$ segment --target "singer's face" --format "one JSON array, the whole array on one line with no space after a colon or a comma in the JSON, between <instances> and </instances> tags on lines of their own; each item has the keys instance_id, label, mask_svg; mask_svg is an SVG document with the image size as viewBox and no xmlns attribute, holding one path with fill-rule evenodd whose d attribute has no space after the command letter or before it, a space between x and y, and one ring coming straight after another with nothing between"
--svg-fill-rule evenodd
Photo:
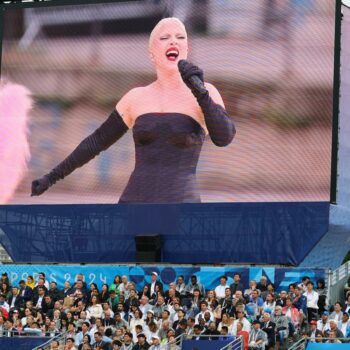
<instances>
[{"instance_id":1,"label":"singer's face","mask_svg":"<svg viewBox=\"0 0 350 350\"><path fill-rule=\"evenodd\" d=\"M177 65L178 61L182 59L187 59L188 48L187 35L185 28L181 23L175 20L168 21L159 25L152 34L150 44L150 56L157 69L174 70L178 70Z\"/></svg>"}]
</instances>

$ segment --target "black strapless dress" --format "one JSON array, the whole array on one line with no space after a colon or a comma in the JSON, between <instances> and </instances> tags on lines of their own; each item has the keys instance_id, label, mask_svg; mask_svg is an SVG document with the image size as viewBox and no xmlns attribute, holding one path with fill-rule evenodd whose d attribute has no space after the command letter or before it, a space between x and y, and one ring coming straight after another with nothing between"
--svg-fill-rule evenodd
<instances>
[{"instance_id":1,"label":"black strapless dress","mask_svg":"<svg viewBox=\"0 0 350 350\"><path fill-rule=\"evenodd\" d=\"M133 128L133 136L135 144L135 166L128 183L118 203L200 203L200 197L196 180L196 169L200 153L205 137L205 132L198 122L190 116L179 113L146 113L138 117Z\"/></svg>"}]
</instances>

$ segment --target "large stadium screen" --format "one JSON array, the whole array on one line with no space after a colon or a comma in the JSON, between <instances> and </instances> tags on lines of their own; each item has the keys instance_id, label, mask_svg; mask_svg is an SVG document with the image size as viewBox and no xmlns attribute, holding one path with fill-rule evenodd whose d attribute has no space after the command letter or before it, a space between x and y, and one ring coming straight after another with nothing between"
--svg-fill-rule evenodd
<instances>
[{"instance_id":1,"label":"large stadium screen","mask_svg":"<svg viewBox=\"0 0 350 350\"><path fill-rule=\"evenodd\" d=\"M26 87L32 93L34 104L28 116L28 140L31 155L27 166L10 195L1 199L2 204L131 203L323 201L329 201L335 9L335 2L326 0L280 1L165 1L146 0L113 2L60 5L53 1L50 6L15 7L5 6L4 13L1 66L2 90L11 82ZM42 177L63 161L79 144L105 121L117 105L117 113L111 117L100 138L118 134L120 138L106 150L56 183L39 196L31 196L32 180L41 179L35 186L38 193L49 184ZM15 180L16 160L20 155L22 138L8 130L0 145L0 159L1 187L9 188ZM211 102L194 96L188 84L196 84L199 80L187 79L187 86L179 73L178 61L185 59L202 70ZM66 167L76 167L82 154L73 154L67 164L61 164L51 180L69 172ZM219 147L212 141L230 128L230 119L234 124L237 134ZM94 138L80 148L84 159L90 148L102 140ZM150 34L159 21L167 17L177 17L185 26L186 32L179 21L166 21L157 27L150 41ZM227 113L221 108L208 111L208 103L224 105ZM2 106L2 120L10 107ZM15 157L5 157L14 151Z\"/></svg>"}]
</instances>

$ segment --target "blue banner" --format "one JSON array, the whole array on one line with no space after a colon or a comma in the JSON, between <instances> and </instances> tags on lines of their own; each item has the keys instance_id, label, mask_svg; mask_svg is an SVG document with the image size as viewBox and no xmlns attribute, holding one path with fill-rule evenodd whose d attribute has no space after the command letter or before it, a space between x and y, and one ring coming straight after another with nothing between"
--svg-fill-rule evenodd
<instances>
[{"instance_id":1,"label":"blue banner","mask_svg":"<svg viewBox=\"0 0 350 350\"><path fill-rule=\"evenodd\" d=\"M306 349L309 350L348 350L350 349L350 345L349 344L331 343L309 343Z\"/></svg>"},{"instance_id":2,"label":"blue banner","mask_svg":"<svg viewBox=\"0 0 350 350\"><path fill-rule=\"evenodd\" d=\"M24 337L20 336L22 337L0 337L0 349L8 349L25 350L32 349L43 344L48 341L49 338L45 337L46 338L40 337Z\"/></svg>"},{"instance_id":3,"label":"blue banner","mask_svg":"<svg viewBox=\"0 0 350 350\"><path fill-rule=\"evenodd\" d=\"M205 340L184 340L182 344L182 349L185 350L219 350L230 343L230 341L224 340L215 340L211 341ZM233 350L239 350L240 346L238 344L237 348L233 347Z\"/></svg>"},{"instance_id":4,"label":"blue banner","mask_svg":"<svg viewBox=\"0 0 350 350\"><path fill-rule=\"evenodd\" d=\"M12 264L10 265L0 265L0 273L7 272L11 283L15 285L22 279L26 280L27 276L32 275L36 280L39 272L44 272L48 281L56 281L59 287L62 288L65 281L74 282L77 274L82 273L85 277L86 284L96 283L100 288L104 283L111 284L115 275L124 275L128 276L129 280L135 282L137 289L141 290L145 283L150 283L150 274L154 271L158 273L160 281L166 286L170 283L175 281L179 275L183 275L187 284L192 275L196 275L200 283L204 284L206 290L213 289L219 285L220 277L225 274L228 278L227 284L233 283L233 277L236 272L240 273L242 282L247 289L250 280L254 279L260 281L261 276L266 276L269 282L273 282L277 290L287 290L290 283L299 282L303 276L308 276L314 281L320 278L325 278L326 273L325 269L285 268L261 267L225 266L216 267L212 266L176 266L158 265L154 266L146 265L40 265L24 265Z\"/></svg>"}]
</instances>

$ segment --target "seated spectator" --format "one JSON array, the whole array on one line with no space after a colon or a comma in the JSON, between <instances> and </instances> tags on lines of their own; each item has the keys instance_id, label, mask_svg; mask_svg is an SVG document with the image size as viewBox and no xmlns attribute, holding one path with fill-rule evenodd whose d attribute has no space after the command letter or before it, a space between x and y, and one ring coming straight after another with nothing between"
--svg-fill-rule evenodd
<instances>
[{"instance_id":1,"label":"seated spectator","mask_svg":"<svg viewBox=\"0 0 350 350\"><path fill-rule=\"evenodd\" d=\"M122 342L118 340L114 340L112 343L112 350L121 350L123 345L123 343ZM127 348L124 350L130 350L133 348L129 349Z\"/></svg>"},{"instance_id":2,"label":"seated spectator","mask_svg":"<svg viewBox=\"0 0 350 350\"><path fill-rule=\"evenodd\" d=\"M316 289L315 289L319 296L318 305L318 312L320 316L326 309L327 307L327 292L324 279L318 279L316 282Z\"/></svg>"},{"instance_id":3,"label":"seated spectator","mask_svg":"<svg viewBox=\"0 0 350 350\"><path fill-rule=\"evenodd\" d=\"M288 296L288 295L287 291L283 290L279 293L279 294L277 298L276 299L276 305L278 305L282 307L282 308L286 306L286 300Z\"/></svg>"},{"instance_id":4,"label":"seated spectator","mask_svg":"<svg viewBox=\"0 0 350 350\"><path fill-rule=\"evenodd\" d=\"M63 302L64 298L64 294L63 291L58 289L57 284L55 281L51 281L50 284L49 288L48 293L49 294L51 298L54 302L59 301Z\"/></svg>"},{"instance_id":5,"label":"seated spectator","mask_svg":"<svg viewBox=\"0 0 350 350\"><path fill-rule=\"evenodd\" d=\"M108 284L103 284L101 290L101 292L99 294L99 301L100 299L101 303L103 303L107 302L109 298L109 288Z\"/></svg>"},{"instance_id":6,"label":"seated spectator","mask_svg":"<svg viewBox=\"0 0 350 350\"><path fill-rule=\"evenodd\" d=\"M234 317L236 313L236 307L232 304L232 300L231 299L227 299L226 301L225 299L225 303L221 311L222 316L225 313L229 315L229 317Z\"/></svg>"},{"instance_id":7,"label":"seated spectator","mask_svg":"<svg viewBox=\"0 0 350 350\"><path fill-rule=\"evenodd\" d=\"M315 342L317 336L320 335L322 336L322 332L321 331L317 329L317 321L315 320L311 320L310 325L310 330L309 330L307 335L310 339L311 342Z\"/></svg>"},{"instance_id":8,"label":"seated spectator","mask_svg":"<svg viewBox=\"0 0 350 350\"><path fill-rule=\"evenodd\" d=\"M75 345L78 346L83 343L84 337L85 335L89 335L90 340L89 343L91 343L91 337L89 333L90 324L87 322L83 322L81 326L81 330L82 329L79 333L76 334L75 339Z\"/></svg>"},{"instance_id":9,"label":"seated spectator","mask_svg":"<svg viewBox=\"0 0 350 350\"><path fill-rule=\"evenodd\" d=\"M55 321L50 321L49 326L45 333L45 336L50 337L54 337L60 334L60 332L58 328L56 328L56 325Z\"/></svg>"},{"instance_id":10,"label":"seated spectator","mask_svg":"<svg viewBox=\"0 0 350 350\"><path fill-rule=\"evenodd\" d=\"M323 335L324 333L330 329L329 326L329 313L328 311L324 311L321 316L321 319L317 321L317 329L321 331Z\"/></svg>"},{"instance_id":11,"label":"seated spectator","mask_svg":"<svg viewBox=\"0 0 350 350\"><path fill-rule=\"evenodd\" d=\"M332 330L330 330L327 336L327 338L331 338L327 340L326 343L340 343L342 342L338 339L336 331Z\"/></svg>"},{"instance_id":12,"label":"seated spectator","mask_svg":"<svg viewBox=\"0 0 350 350\"><path fill-rule=\"evenodd\" d=\"M74 343L74 338L70 337L69 336L66 340L64 350L77 350L77 348Z\"/></svg>"},{"instance_id":13,"label":"seated spectator","mask_svg":"<svg viewBox=\"0 0 350 350\"><path fill-rule=\"evenodd\" d=\"M93 296L91 300L91 303L87 310L90 314L91 317L96 319L97 318L101 318L103 313L102 305L101 304L97 296Z\"/></svg>"},{"instance_id":14,"label":"seated spectator","mask_svg":"<svg viewBox=\"0 0 350 350\"><path fill-rule=\"evenodd\" d=\"M252 328L250 334L249 333L248 349L265 349L265 346L267 342L267 336L265 332L260 329L260 321L256 320L252 322Z\"/></svg>"},{"instance_id":15,"label":"seated spectator","mask_svg":"<svg viewBox=\"0 0 350 350\"><path fill-rule=\"evenodd\" d=\"M196 320L196 324L199 324L199 320L200 318L204 319L205 313L209 313L210 315L210 321L214 321L214 316L212 312L208 309L208 303L205 301L201 301L200 304L200 312L196 315L195 320Z\"/></svg>"},{"instance_id":16,"label":"seated spectator","mask_svg":"<svg viewBox=\"0 0 350 350\"><path fill-rule=\"evenodd\" d=\"M342 321L343 315L342 309L342 305L339 301L334 304L334 311L330 314L329 319L333 319L337 321L338 322Z\"/></svg>"},{"instance_id":17,"label":"seated spectator","mask_svg":"<svg viewBox=\"0 0 350 350\"><path fill-rule=\"evenodd\" d=\"M307 314L307 301L306 296L305 296L302 294L303 288L298 286L295 290L295 297L293 301L293 304L297 309L299 313L299 323L300 327L301 327L305 318Z\"/></svg>"},{"instance_id":18,"label":"seated spectator","mask_svg":"<svg viewBox=\"0 0 350 350\"><path fill-rule=\"evenodd\" d=\"M232 332L234 336L237 336L237 327L238 323L241 323L242 325L242 330L247 332L249 333L251 329L251 324L245 316L244 311L240 310L237 310L237 318L233 323L233 330Z\"/></svg>"},{"instance_id":19,"label":"seated spectator","mask_svg":"<svg viewBox=\"0 0 350 350\"><path fill-rule=\"evenodd\" d=\"M33 291L29 286L27 286L25 281L24 280L20 280L19 283L19 294L21 297L24 303L32 299Z\"/></svg>"},{"instance_id":20,"label":"seated spectator","mask_svg":"<svg viewBox=\"0 0 350 350\"><path fill-rule=\"evenodd\" d=\"M145 324L145 322L142 317L143 316L141 311L138 309L134 311L133 317L130 318L129 327L131 332L134 333L136 325L140 325L143 327Z\"/></svg>"},{"instance_id":21,"label":"seated spectator","mask_svg":"<svg viewBox=\"0 0 350 350\"><path fill-rule=\"evenodd\" d=\"M224 326L228 329L228 333L231 334L233 333L233 317L229 317L231 316L227 313L223 313L222 317L222 321L218 324L218 328L217 329L220 333L223 326Z\"/></svg>"},{"instance_id":22,"label":"seated spectator","mask_svg":"<svg viewBox=\"0 0 350 350\"><path fill-rule=\"evenodd\" d=\"M299 321L300 321L298 309L293 305L292 300L290 297L287 297L286 300L286 306L282 308L282 313L285 314L288 320L289 324L289 329L290 333L294 333L290 331L293 329L295 329L294 330L299 328Z\"/></svg>"},{"instance_id":23,"label":"seated spectator","mask_svg":"<svg viewBox=\"0 0 350 350\"><path fill-rule=\"evenodd\" d=\"M189 297L193 296L193 293L195 289L198 289L201 295L204 296L205 294L205 290L204 286L197 281L197 276L193 275L191 278L190 282L186 285L186 296L190 296Z\"/></svg>"},{"instance_id":24,"label":"seated spectator","mask_svg":"<svg viewBox=\"0 0 350 350\"><path fill-rule=\"evenodd\" d=\"M10 306L7 302L6 299L6 295L4 294L0 294L0 309L5 309L8 314L10 310Z\"/></svg>"},{"instance_id":25,"label":"seated spectator","mask_svg":"<svg viewBox=\"0 0 350 350\"><path fill-rule=\"evenodd\" d=\"M180 320L176 329L175 330L175 336L176 338L180 336L181 335L186 334L187 326L187 320L183 318L183 319Z\"/></svg>"},{"instance_id":26,"label":"seated spectator","mask_svg":"<svg viewBox=\"0 0 350 350\"><path fill-rule=\"evenodd\" d=\"M261 282L257 283L257 289L261 290L260 291L260 293L267 291L268 280L266 276L261 276L260 281Z\"/></svg>"},{"instance_id":27,"label":"seated spectator","mask_svg":"<svg viewBox=\"0 0 350 350\"><path fill-rule=\"evenodd\" d=\"M195 324L194 328L193 337L192 335L192 340L205 340L204 336L203 338L202 335L203 329L199 324Z\"/></svg>"},{"instance_id":28,"label":"seated spectator","mask_svg":"<svg viewBox=\"0 0 350 350\"><path fill-rule=\"evenodd\" d=\"M78 345L78 350L85 350L87 348L91 348L91 338L89 334L87 333L85 334L84 334L82 342ZM78 342L75 342L75 345L77 345L76 343Z\"/></svg>"},{"instance_id":29,"label":"seated spectator","mask_svg":"<svg viewBox=\"0 0 350 350\"><path fill-rule=\"evenodd\" d=\"M227 287L230 290L229 284L228 286L227 281L227 277L224 275L220 277L220 283L215 289L216 298L219 300L225 298L225 291Z\"/></svg>"},{"instance_id":30,"label":"seated spectator","mask_svg":"<svg viewBox=\"0 0 350 350\"><path fill-rule=\"evenodd\" d=\"M262 309L263 311L267 309L269 309L273 312L276 305L275 299L273 294L272 293L268 293L264 302L263 301Z\"/></svg>"},{"instance_id":31,"label":"seated spectator","mask_svg":"<svg viewBox=\"0 0 350 350\"><path fill-rule=\"evenodd\" d=\"M278 306L275 307L275 310L271 317L271 321L275 323L276 325L276 342L277 342L282 346L283 346L289 334L289 329L288 320L286 316L282 313L282 307L278 305Z\"/></svg>"},{"instance_id":32,"label":"seated spectator","mask_svg":"<svg viewBox=\"0 0 350 350\"><path fill-rule=\"evenodd\" d=\"M220 336L220 332L217 330L215 322L210 322L208 328L203 334L203 335L207 336L206 339L207 340L216 340Z\"/></svg>"},{"instance_id":33,"label":"seated spectator","mask_svg":"<svg viewBox=\"0 0 350 350\"><path fill-rule=\"evenodd\" d=\"M257 290L257 282L255 280L251 280L249 283L249 288L245 290L243 294L245 295L243 296L249 300L251 298L252 294L253 291Z\"/></svg>"},{"instance_id":34,"label":"seated spectator","mask_svg":"<svg viewBox=\"0 0 350 350\"><path fill-rule=\"evenodd\" d=\"M179 275L176 284L176 290L180 295L180 297L181 299L185 297L186 295L186 286L184 282L184 277L183 275Z\"/></svg>"},{"instance_id":35,"label":"seated spectator","mask_svg":"<svg viewBox=\"0 0 350 350\"><path fill-rule=\"evenodd\" d=\"M110 348L110 342L106 342L106 341L101 338L103 338L103 334L99 331L98 331L94 333L94 340L95 340L93 344L92 345L93 348L97 348L100 350L109 350Z\"/></svg>"},{"instance_id":36,"label":"seated spectator","mask_svg":"<svg viewBox=\"0 0 350 350\"><path fill-rule=\"evenodd\" d=\"M133 346L132 350L148 350L150 346L147 342L146 340L146 336L142 333L141 333L137 335L137 343Z\"/></svg>"},{"instance_id":37,"label":"seated spectator","mask_svg":"<svg viewBox=\"0 0 350 350\"><path fill-rule=\"evenodd\" d=\"M350 333L350 325L349 314L345 312L344 312L342 317L342 321L339 321L338 323L338 327L337 327L343 334L347 338Z\"/></svg>"},{"instance_id":38,"label":"seated spectator","mask_svg":"<svg viewBox=\"0 0 350 350\"><path fill-rule=\"evenodd\" d=\"M22 307L23 307L24 302L21 296L20 297L19 289L16 287L12 287L10 297L8 298L8 302L10 309L10 311L13 311L15 309L19 309Z\"/></svg>"},{"instance_id":39,"label":"seated spectator","mask_svg":"<svg viewBox=\"0 0 350 350\"><path fill-rule=\"evenodd\" d=\"M243 339L243 348L244 350L248 350L249 336L249 332L243 330L243 324L242 322L238 322L236 326L236 334L237 338L242 337Z\"/></svg>"},{"instance_id":40,"label":"seated spectator","mask_svg":"<svg viewBox=\"0 0 350 350\"><path fill-rule=\"evenodd\" d=\"M329 330L327 330L324 332L324 336L327 338L328 338L330 333L333 332L335 332L335 337L338 338L343 338L344 336L344 335L341 330L337 328L338 324L338 322L334 319L330 319L329 322Z\"/></svg>"},{"instance_id":41,"label":"seated spectator","mask_svg":"<svg viewBox=\"0 0 350 350\"><path fill-rule=\"evenodd\" d=\"M133 337L132 333L128 332L125 332L123 339L123 343L122 348L124 350L131 350L133 347L134 346L133 341Z\"/></svg>"},{"instance_id":42,"label":"seated spectator","mask_svg":"<svg viewBox=\"0 0 350 350\"><path fill-rule=\"evenodd\" d=\"M167 349L168 350L181 350L181 348L176 344L176 340L174 336L170 336L168 340Z\"/></svg>"}]
</instances>

